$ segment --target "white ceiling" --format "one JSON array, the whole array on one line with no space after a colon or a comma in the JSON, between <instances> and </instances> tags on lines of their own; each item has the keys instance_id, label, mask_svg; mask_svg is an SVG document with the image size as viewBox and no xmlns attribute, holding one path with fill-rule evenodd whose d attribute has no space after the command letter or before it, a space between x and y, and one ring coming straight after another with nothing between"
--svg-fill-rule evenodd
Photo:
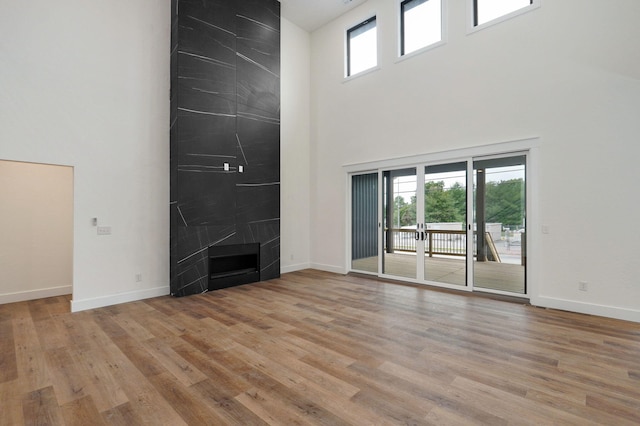
<instances>
[{"instance_id":1,"label":"white ceiling","mask_svg":"<svg viewBox=\"0 0 640 426\"><path fill-rule=\"evenodd\" d=\"M290 21L308 32L312 32L358 5L363 3L367 0L280 0L281 4L281 13L284 18Z\"/></svg>"}]
</instances>

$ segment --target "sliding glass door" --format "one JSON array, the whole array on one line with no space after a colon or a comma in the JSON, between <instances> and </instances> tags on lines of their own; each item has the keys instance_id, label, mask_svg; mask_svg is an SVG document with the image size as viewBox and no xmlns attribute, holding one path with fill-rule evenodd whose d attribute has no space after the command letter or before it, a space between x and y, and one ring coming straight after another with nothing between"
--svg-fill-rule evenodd
<instances>
[{"instance_id":1,"label":"sliding glass door","mask_svg":"<svg viewBox=\"0 0 640 426\"><path fill-rule=\"evenodd\" d=\"M383 225L381 229L383 243L382 258L382 274L413 279L417 279L417 265L416 246L419 242L416 236L416 217L418 178L415 167L396 170L386 170L382 172L383 179L382 210L383 214L382 221Z\"/></svg>"},{"instance_id":2,"label":"sliding glass door","mask_svg":"<svg viewBox=\"0 0 640 426\"><path fill-rule=\"evenodd\" d=\"M466 228L467 220L467 161L453 163L424 166L424 214L423 218L424 228L424 281L462 286L466 286L467 256L467 232Z\"/></svg>"},{"instance_id":3,"label":"sliding glass door","mask_svg":"<svg viewBox=\"0 0 640 426\"><path fill-rule=\"evenodd\" d=\"M382 194L382 274L388 276L409 278L420 282L461 286L466 286L467 267L466 263L467 247L466 227L467 219L467 161L453 163L419 166L394 170L382 170L383 183ZM423 171L418 175L417 170Z\"/></svg>"},{"instance_id":4,"label":"sliding glass door","mask_svg":"<svg viewBox=\"0 0 640 426\"><path fill-rule=\"evenodd\" d=\"M452 288L461 288L505 294L526 295L526 154L501 156L468 158L450 162L420 164L394 169L387 169L351 176L351 270L376 274L385 277Z\"/></svg>"},{"instance_id":5,"label":"sliding glass door","mask_svg":"<svg viewBox=\"0 0 640 426\"><path fill-rule=\"evenodd\" d=\"M517 155L473 160L474 185L475 248L476 254L473 269L473 283L476 288L526 295L526 155Z\"/></svg>"}]
</instances>

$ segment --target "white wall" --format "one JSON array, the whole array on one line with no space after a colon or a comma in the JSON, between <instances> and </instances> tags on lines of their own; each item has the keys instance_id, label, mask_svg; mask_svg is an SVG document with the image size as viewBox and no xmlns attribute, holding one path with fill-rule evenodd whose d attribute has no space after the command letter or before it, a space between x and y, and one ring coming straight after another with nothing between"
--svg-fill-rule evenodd
<instances>
[{"instance_id":1,"label":"white wall","mask_svg":"<svg viewBox=\"0 0 640 426\"><path fill-rule=\"evenodd\" d=\"M53 3L41 0L4 3L0 17L0 159L70 165L75 171L73 286L73 310L79 310L169 293L169 102L169 69L170 27L169 3L152 1L99 0L90 2L75 0ZM309 34L284 19L282 25L282 244L282 272L309 267L309 179L310 103ZM98 236L90 221L96 216L101 226L112 226L112 236ZM136 282L136 274L141 274L142 282Z\"/></svg>"},{"instance_id":2,"label":"white wall","mask_svg":"<svg viewBox=\"0 0 640 426\"><path fill-rule=\"evenodd\" d=\"M310 196L309 192L310 180L310 34L283 18L281 24L281 196L281 272L287 272L310 267Z\"/></svg>"},{"instance_id":3,"label":"white wall","mask_svg":"<svg viewBox=\"0 0 640 426\"><path fill-rule=\"evenodd\" d=\"M345 272L345 244L346 180L343 165L469 147L540 136L534 175L537 186L536 224L549 226L550 234L542 234L539 228L530 230L530 236L535 243L535 266L532 299L534 304L640 321L640 281L635 267L640 230L633 220L640 215L640 200L636 196L640 173L637 163L640 128L640 62L638 54L640 3L634 0L545 2L537 10L466 36L465 1L448 1L448 39L447 44L404 61L396 62L396 1L371 0L313 33L311 38L312 100L311 255L313 267ZM343 82L344 38L345 29L377 13L380 70ZM589 292L578 291L578 281L588 281ZM614 222L618 231L599 225Z\"/></svg>"},{"instance_id":4,"label":"white wall","mask_svg":"<svg viewBox=\"0 0 640 426\"><path fill-rule=\"evenodd\" d=\"M615 4L587 1L543 2L541 9L467 36L463 2L450 0L448 44L405 61L395 63L395 1L372 0L312 34L310 63L307 34L284 19L282 27L282 271L311 266L345 272L346 164L468 147L534 136L541 137L536 174L539 184L538 223L551 227L549 235L534 229L539 267L532 300L541 305L640 320L640 284L634 266L640 230L632 224L640 209L635 193L640 172L634 163L639 153L640 62L634 53L640 32L634 21L640 14L640 4L634 0L616 0ZM73 306L75 310L168 293L169 225L169 5L165 2L110 0L49 2L42 0L27 0L20 2L4 2L0 16L0 159L74 166L74 211ZM377 12L380 38L380 70L345 83L343 79L343 31L369 14ZM98 236L90 220L94 217L114 230L111 236ZM624 230L617 234L596 224L614 221ZM589 292L577 291L579 280L589 281ZM307 93L309 69L311 94Z\"/></svg>"},{"instance_id":5,"label":"white wall","mask_svg":"<svg viewBox=\"0 0 640 426\"><path fill-rule=\"evenodd\" d=\"M72 293L73 243L73 169L68 167L8 161L0 161L0 304Z\"/></svg>"},{"instance_id":6,"label":"white wall","mask_svg":"<svg viewBox=\"0 0 640 426\"><path fill-rule=\"evenodd\" d=\"M67 0L60 2L27 0L18 2L3 2L0 23L0 153L0 159L74 166L74 208L73 309L77 310L151 296L169 293L169 81L170 17L169 2L112 0ZM112 226L113 235L99 237L90 221L97 216L101 225ZM142 274L142 282L135 282L136 274Z\"/></svg>"}]
</instances>

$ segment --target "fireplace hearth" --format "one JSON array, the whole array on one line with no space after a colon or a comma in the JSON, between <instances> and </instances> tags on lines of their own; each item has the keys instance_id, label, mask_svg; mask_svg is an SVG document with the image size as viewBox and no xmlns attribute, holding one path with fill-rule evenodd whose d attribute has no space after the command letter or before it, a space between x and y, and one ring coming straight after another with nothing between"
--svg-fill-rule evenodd
<instances>
[{"instance_id":1,"label":"fireplace hearth","mask_svg":"<svg viewBox=\"0 0 640 426\"><path fill-rule=\"evenodd\" d=\"M243 244L216 246L210 246L208 249L209 267L208 271L209 279L208 290L213 290L260 281L260 243L250 243L248 244Z\"/></svg>"}]
</instances>

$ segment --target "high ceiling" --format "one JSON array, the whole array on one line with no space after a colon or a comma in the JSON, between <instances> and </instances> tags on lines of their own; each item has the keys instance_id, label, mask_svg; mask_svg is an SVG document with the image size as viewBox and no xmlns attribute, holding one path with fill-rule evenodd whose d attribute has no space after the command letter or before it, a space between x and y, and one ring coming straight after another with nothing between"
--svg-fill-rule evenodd
<instances>
[{"instance_id":1,"label":"high ceiling","mask_svg":"<svg viewBox=\"0 0 640 426\"><path fill-rule=\"evenodd\" d=\"M365 2L367 0L280 0L281 4L281 13L283 17L305 30L311 32L315 30L351 9Z\"/></svg>"}]
</instances>

